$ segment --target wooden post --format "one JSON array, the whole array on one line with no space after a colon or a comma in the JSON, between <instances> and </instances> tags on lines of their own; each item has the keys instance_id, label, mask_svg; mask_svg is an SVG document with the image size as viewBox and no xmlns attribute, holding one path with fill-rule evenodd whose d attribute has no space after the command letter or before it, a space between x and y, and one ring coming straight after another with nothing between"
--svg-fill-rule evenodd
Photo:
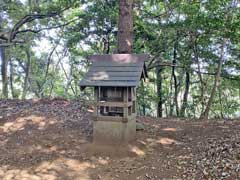
<instances>
[{"instance_id":1,"label":"wooden post","mask_svg":"<svg viewBox=\"0 0 240 180\"><path fill-rule=\"evenodd\" d=\"M135 107L135 115L137 115L137 97L136 86L134 89L134 93Z\"/></svg>"},{"instance_id":2,"label":"wooden post","mask_svg":"<svg viewBox=\"0 0 240 180\"><path fill-rule=\"evenodd\" d=\"M94 87L94 102L95 100L94 107L94 113L93 111L94 116L97 116L98 114L98 100L99 102L98 93L98 87Z\"/></svg>"},{"instance_id":3,"label":"wooden post","mask_svg":"<svg viewBox=\"0 0 240 180\"><path fill-rule=\"evenodd\" d=\"M101 97L101 87L99 85L98 90L98 103L101 99L100 100Z\"/></svg>"},{"instance_id":4,"label":"wooden post","mask_svg":"<svg viewBox=\"0 0 240 180\"><path fill-rule=\"evenodd\" d=\"M131 100L134 101L135 100L134 97L134 87L131 87Z\"/></svg>"},{"instance_id":5,"label":"wooden post","mask_svg":"<svg viewBox=\"0 0 240 180\"><path fill-rule=\"evenodd\" d=\"M123 99L125 104L129 103L128 102L128 87L124 88L123 92L124 90L123 97L124 95ZM123 111L123 115L124 119L127 119L128 117L128 107L124 106Z\"/></svg>"},{"instance_id":6,"label":"wooden post","mask_svg":"<svg viewBox=\"0 0 240 180\"><path fill-rule=\"evenodd\" d=\"M133 101L132 106L133 112L132 110L133 115L131 116L136 117L136 110L137 112L136 107L137 109L136 102L136 88L132 87L132 103Z\"/></svg>"}]
</instances>

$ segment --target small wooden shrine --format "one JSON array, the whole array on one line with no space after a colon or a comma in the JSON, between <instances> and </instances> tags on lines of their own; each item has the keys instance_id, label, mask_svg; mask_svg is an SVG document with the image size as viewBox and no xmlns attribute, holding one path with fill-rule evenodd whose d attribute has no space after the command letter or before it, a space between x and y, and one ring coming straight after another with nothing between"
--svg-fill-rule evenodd
<instances>
[{"instance_id":1,"label":"small wooden shrine","mask_svg":"<svg viewBox=\"0 0 240 180\"><path fill-rule=\"evenodd\" d=\"M139 84L140 80L147 77L145 62L148 58L148 55L120 54L113 54L109 55L94 55L90 56L91 65L89 70L80 82L81 89L88 87L94 87L95 107L94 111L93 138L93 142L128 142L135 139L136 129L136 88Z\"/></svg>"}]
</instances>

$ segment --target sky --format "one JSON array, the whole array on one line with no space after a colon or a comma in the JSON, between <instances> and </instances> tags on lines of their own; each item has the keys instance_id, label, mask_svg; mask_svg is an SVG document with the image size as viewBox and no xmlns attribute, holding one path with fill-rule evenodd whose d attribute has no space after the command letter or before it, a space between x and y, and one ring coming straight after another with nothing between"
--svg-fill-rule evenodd
<instances>
[{"instance_id":1,"label":"sky","mask_svg":"<svg viewBox=\"0 0 240 180\"><path fill-rule=\"evenodd\" d=\"M24 3L28 0L20 0L20 2Z\"/></svg>"}]
</instances>

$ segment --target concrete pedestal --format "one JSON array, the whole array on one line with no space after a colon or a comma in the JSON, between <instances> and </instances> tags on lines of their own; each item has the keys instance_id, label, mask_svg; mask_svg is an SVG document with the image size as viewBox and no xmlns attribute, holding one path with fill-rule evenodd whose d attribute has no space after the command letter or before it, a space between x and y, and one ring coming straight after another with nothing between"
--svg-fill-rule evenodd
<instances>
[{"instance_id":1,"label":"concrete pedestal","mask_svg":"<svg viewBox=\"0 0 240 180\"><path fill-rule=\"evenodd\" d=\"M128 119L128 122L124 122L116 121L118 122L110 121L94 121L93 128L93 142L96 143L110 144L127 143L133 140L135 140L136 134L136 119L134 118L130 119Z\"/></svg>"}]
</instances>

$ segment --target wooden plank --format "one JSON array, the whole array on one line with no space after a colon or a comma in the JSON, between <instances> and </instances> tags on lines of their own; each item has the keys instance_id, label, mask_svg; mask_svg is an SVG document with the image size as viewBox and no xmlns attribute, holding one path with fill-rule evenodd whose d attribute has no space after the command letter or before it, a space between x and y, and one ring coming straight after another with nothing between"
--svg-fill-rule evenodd
<instances>
[{"instance_id":1,"label":"wooden plank","mask_svg":"<svg viewBox=\"0 0 240 180\"><path fill-rule=\"evenodd\" d=\"M93 86L91 87L98 86L103 86L110 87L108 86L115 87L135 87L139 85L139 81L92 81L84 79L84 81L83 79L80 83L80 86L91 86L89 87Z\"/></svg>"},{"instance_id":2,"label":"wooden plank","mask_svg":"<svg viewBox=\"0 0 240 180\"><path fill-rule=\"evenodd\" d=\"M95 87L94 90L94 98L95 102L98 102L99 100L98 91L98 87ZM98 108L95 104L94 109L94 110L93 114L97 116L98 114Z\"/></svg>"},{"instance_id":3,"label":"wooden plank","mask_svg":"<svg viewBox=\"0 0 240 180\"><path fill-rule=\"evenodd\" d=\"M132 106L132 102L110 102L104 101L106 102L97 102L98 107L99 106L103 106L116 107L127 107Z\"/></svg>"},{"instance_id":4,"label":"wooden plank","mask_svg":"<svg viewBox=\"0 0 240 180\"><path fill-rule=\"evenodd\" d=\"M119 122L127 122L127 118L115 116L95 116L92 118L96 121L104 121Z\"/></svg>"},{"instance_id":5,"label":"wooden plank","mask_svg":"<svg viewBox=\"0 0 240 180\"><path fill-rule=\"evenodd\" d=\"M123 99L124 103L128 103L128 87L126 87L125 89L124 87ZM124 118L128 118L128 107L125 106L123 110L123 114Z\"/></svg>"},{"instance_id":6,"label":"wooden plank","mask_svg":"<svg viewBox=\"0 0 240 180\"><path fill-rule=\"evenodd\" d=\"M134 91L133 93L134 89L135 88L131 87L131 99L133 102L134 98Z\"/></svg>"},{"instance_id":7,"label":"wooden plank","mask_svg":"<svg viewBox=\"0 0 240 180\"><path fill-rule=\"evenodd\" d=\"M144 54L136 55L138 54L112 54L108 55L96 55L90 56L92 63L91 68L90 66L89 72L86 73L85 77L81 82L80 80L80 85L81 87L92 86L108 86L125 87L123 86L130 87L136 87L139 83L142 73L144 70L144 61L148 59L148 55Z\"/></svg>"},{"instance_id":8,"label":"wooden plank","mask_svg":"<svg viewBox=\"0 0 240 180\"><path fill-rule=\"evenodd\" d=\"M133 98L131 99L136 100L136 87L134 87L133 90Z\"/></svg>"},{"instance_id":9,"label":"wooden plank","mask_svg":"<svg viewBox=\"0 0 240 180\"><path fill-rule=\"evenodd\" d=\"M126 81L124 80L130 81L134 81L138 80L139 77L133 76L135 77L130 76L132 77L103 77L99 76L101 77L95 76L90 76L86 78L92 81L96 81L99 80L105 81L109 80L107 81Z\"/></svg>"},{"instance_id":10,"label":"wooden plank","mask_svg":"<svg viewBox=\"0 0 240 180\"><path fill-rule=\"evenodd\" d=\"M98 76L105 77L139 77L140 79L141 75L142 72L140 71L124 72L126 71L115 72L99 71L90 71L86 73L86 77Z\"/></svg>"}]
</instances>

